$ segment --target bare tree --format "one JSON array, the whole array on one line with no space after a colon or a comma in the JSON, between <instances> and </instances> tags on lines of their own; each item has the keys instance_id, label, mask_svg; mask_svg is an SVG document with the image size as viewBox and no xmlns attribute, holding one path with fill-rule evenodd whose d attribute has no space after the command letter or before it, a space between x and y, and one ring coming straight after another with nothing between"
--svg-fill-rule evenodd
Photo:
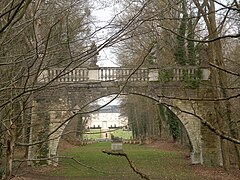
<instances>
[{"instance_id":1,"label":"bare tree","mask_svg":"<svg viewBox=\"0 0 240 180\"><path fill-rule=\"evenodd\" d=\"M217 119L220 129L212 128L211 123L202 120L203 124L207 124L210 129L222 138L222 151L225 169L229 170L229 156L228 151L229 147L227 139L233 140L237 158L239 163L239 148L237 144L239 139L239 114L237 110L239 103L239 84L234 87L229 86L228 82L239 82L239 72L236 68L237 60L237 55L238 40L228 40L235 43L231 47L223 47L224 42L227 42L227 38L234 38L239 37L239 31L234 33L239 24L239 5L235 0L226 5L214 0L203 1L183 1L179 2L174 0L164 1L149 0L145 1L125 1L120 12L104 27L91 31L90 5L88 1L72 0L55 1L39 0L34 1L28 0L11 0L10 2L3 1L0 6L1 10L0 15L0 73L1 77L0 84L0 120L1 124L0 133L1 140L0 145L0 152L1 162L0 166L5 168L1 175L10 180L13 173L13 157L16 144L27 148L39 144L41 153L46 153L48 140L64 123L48 134L49 123L47 115L43 120L39 130L42 134L38 141L32 142L30 137L34 134L30 128L37 124L32 124L31 118L42 112L34 112L34 107L38 104L34 99L34 94L55 86L52 82L74 69L82 66L105 47L111 46L118 47L118 57L123 65L135 68L155 66L159 67L172 66L176 65L176 48L183 48L179 52L186 52L183 57L188 59L185 64L200 64L202 59L207 58L207 64L211 66L212 74L212 91L214 95L212 100L215 104ZM60 66L64 70L51 81L41 86L36 86L38 78L46 69ZM151 124L138 124L145 122L146 117L152 118L149 108L142 113L143 121L136 121L137 131L141 131L143 135L158 133L159 128L156 132ZM90 48L95 34L103 28L112 28L111 32L102 43L97 42L97 48ZM138 55L147 49L152 51L144 54L142 60ZM150 102L140 101L139 107L144 104L149 107ZM215 4L221 5L220 10L215 10ZM68 117L64 122L70 121L75 115ZM222 19L216 12L223 12ZM196 61L188 61L196 56ZM155 43L155 50L151 47ZM226 116L221 113L226 111ZM223 131L227 130L227 136Z\"/></svg>"},{"instance_id":2,"label":"bare tree","mask_svg":"<svg viewBox=\"0 0 240 180\"><path fill-rule=\"evenodd\" d=\"M138 34L136 29L131 35L133 38L128 38L128 43L123 42L122 50L123 54L133 54L139 51L136 47L140 49L144 39L154 39L157 43L157 60L160 67L163 64L168 66L172 64L189 65L206 65L211 66L211 70L212 74L211 79L212 91L215 97L219 101L215 101L216 119L223 135L225 133L235 139L239 139L239 124L238 117L235 116L235 107L238 103L234 102L234 96L238 97L238 85L233 87L229 83L229 79L239 80L238 72L228 70L232 63L236 65L231 58L226 59L223 55L227 52L223 45L224 42L229 41L238 42L238 40L230 39L225 38L235 38L239 37L239 32L237 27L239 22L238 5L235 0L227 4L223 4L218 1L185 1L186 0L177 2L175 1L160 2L150 1L148 8L151 7L151 3L155 4L160 9L149 8L145 14L139 18L138 29L140 33ZM221 146L224 168L228 171L230 167L229 161L229 152L230 148L228 140L222 137ZM239 165L239 148L237 142L233 145L236 152L232 152L236 158ZM166 50L172 50L168 55L169 59L164 58L167 63L162 62L161 54L166 54ZM134 61L122 62L125 64L134 64ZM135 8L141 2L134 4ZM214 8L217 3L218 9ZM147 14L151 11L151 15ZM138 37L139 41L135 41ZM163 36L168 33L168 36ZM174 41L176 45L172 44ZM172 52L176 52L174 55Z\"/></svg>"}]
</instances>

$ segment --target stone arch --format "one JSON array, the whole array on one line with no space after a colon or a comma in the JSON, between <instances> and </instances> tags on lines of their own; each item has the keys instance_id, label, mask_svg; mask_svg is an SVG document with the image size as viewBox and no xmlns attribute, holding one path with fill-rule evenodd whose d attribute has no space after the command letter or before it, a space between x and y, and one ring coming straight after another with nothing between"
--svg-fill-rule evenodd
<instances>
[{"instance_id":1,"label":"stone arch","mask_svg":"<svg viewBox=\"0 0 240 180\"><path fill-rule=\"evenodd\" d=\"M166 106L164 106L166 110L167 109L169 111L171 111L173 113L177 120L184 129L186 133L189 143L190 148L189 146L190 152L193 152L194 149L191 137L190 138L191 134L190 136L189 132L186 127L186 123L185 125L184 122L180 119L179 118L177 115L180 114L178 112L174 111L175 110Z\"/></svg>"},{"instance_id":2,"label":"stone arch","mask_svg":"<svg viewBox=\"0 0 240 180\"><path fill-rule=\"evenodd\" d=\"M56 90L62 94L54 94L54 98L51 97L51 103L47 106L50 119L50 129L58 129L49 137L56 140L49 141L49 156L53 159L48 163L57 165L58 160L51 157L53 157L57 155L59 141L64 129L70 120L65 122L71 115L71 111L74 110L74 106L78 105L81 108L87 104L91 102L95 101L100 98L119 93L119 87L97 88L93 90L86 88L81 87L78 89L75 87L70 88L64 88ZM184 126L189 136L189 140L192 145L191 159L193 164L202 163L202 153L201 130L201 124L200 120L193 116L179 111L171 107L171 110L180 120ZM132 88L126 88L120 95L129 95L131 94L143 96L151 99L157 103L161 103L166 105L169 104L173 106L176 106L185 111L192 112L200 110L198 107L194 105L194 102L182 100L175 100L159 99L157 92L153 93L151 88L136 88L130 87ZM54 111L54 107L58 107L55 109L64 109L67 111ZM59 128L55 128L61 124L63 125ZM50 134L53 130L48 131L50 132ZM77 96L80 99L76 99ZM31 159L35 157L30 157ZM158 90L161 91L161 89Z\"/></svg>"},{"instance_id":3,"label":"stone arch","mask_svg":"<svg viewBox=\"0 0 240 180\"><path fill-rule=\"evenodd\" d=\"M178 111L174 108L170 108L173 107L177 107L184 111L194 113L193 111L199 111L198 105L197 107L195 103L195 102L184 100L171 100L159 98L157 94L153 94L152 92L139 92L135 90L135 91L131 92L130 90L127 94L132 94L136 95L143 96L163 105L174 113L177 117L184 127L188 135L190 144L191 146L191 158L192 164L201 164L203 163L202 152L201 131L201 123L199 119L190 114L187 114L180 111ZM167 106L169 105L170 107Z\"/></svg>"},{"instance_id":4,"label":"stone arch","mask_svg":"<svg viewBox=\"0 0 240 180\"><path fill-rule=\"evenodd\" d=\"M191 154L190 155L192 164L201 164L203 163L202 159L202 155L201 136L201 124L200 120L195 117L191 115L187 114L177 111L172 108L169 108L177 117L185 128L188 135L189 141L191 145L190 152L191 150ZM180 106L179 108L181 108Z\"/></svg>"}]
</instances>

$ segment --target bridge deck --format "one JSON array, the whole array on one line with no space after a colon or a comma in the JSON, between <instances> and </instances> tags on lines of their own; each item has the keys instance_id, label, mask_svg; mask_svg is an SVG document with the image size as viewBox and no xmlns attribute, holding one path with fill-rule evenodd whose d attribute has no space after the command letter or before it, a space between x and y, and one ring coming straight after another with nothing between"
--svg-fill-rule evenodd
<instances>
[{"instance_id":1,"label":"bridge deck","mask_svg":"<svg viewBox=\"0 0 240 180\"><path fill-rule=\"evenodd\" d=\"M127 81L125 80L132 81L136 81L140 82L165 80L170 81L178 81L187 78L195 79L208 80L210 73L209 68L201 68L193 66L189 66L185 67L176 67L164 69L150 68L140 68L136 70L131 68L113 67L88 68L77 68L73 69L55 68L42 71L42 72L38 78L38 82L46 83L51 81L60 82L76 82L99 81Z\"/></svg>"}]
</instances>

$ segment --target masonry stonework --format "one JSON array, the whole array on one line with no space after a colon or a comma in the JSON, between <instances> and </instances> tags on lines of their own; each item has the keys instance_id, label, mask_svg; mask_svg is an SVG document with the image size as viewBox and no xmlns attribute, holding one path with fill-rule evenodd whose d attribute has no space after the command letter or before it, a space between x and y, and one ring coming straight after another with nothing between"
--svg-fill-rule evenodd
<instances>
[{"instance_id":1,"label":"masonry stonework","mask_svg":"<svg viewBox=\"0 0 240 180\"><path fill-rule=\"evenodd\" d=\"M178 77L175 77L175 81L164 83L160 83L157 78L153 78L153 71L150 71L151 79L154 81L145 81L149 78L145 69L140 72L145 74L147 78L142 78L139 76L134 77L131 81L126 84L125 81L116 80L112 80L115 71L125 74L125 70L114 70L113 73L109 73L107 80L104 75L109 71L102 69L100 75L96 75L97 70L95 68L94 75L90 73L92 79L89 80L89 77L61 77L58 81L51 84L53 88L48 88L35 95L33 102L31 126L31 132L30 143L39 142L38 144L29 147L29 159L35 159L41 157L50 159L46 162L49 164L57 165L59 161L57 160L59 139L64 135L64 130L72 119L74 120L73 110L76 105L83 111L85 111L88 104L102 97L114 94L133 94L145 96L165 105L170 105L172 110L177 116L185 127L192 145L191 159L193 164L221 165L221 160L219 138L201 123L200 119L190 114L196 114L207 121L214 122L214 117L211 113L211 103L202 101L189 101L188 99L201 97L201 98L210 96L207 89L204 87L198 87L192 88L182 82L178 81ZM45 83L46 81L46 76L38 82ZM106 81L97 81L96 78L106 79ZM50 138L50 140L46 142L40 142L48 138ZM75 79L71 82L67 82L67 79ZM83 72L77 72L74 74L80 74ZM209 77L204 77L206 81ZM52 79L48 78L47 82ZM86 79L83 83L82 79ZM181 112L177 110L181 108Z\"/></svg>"}]
</instances>

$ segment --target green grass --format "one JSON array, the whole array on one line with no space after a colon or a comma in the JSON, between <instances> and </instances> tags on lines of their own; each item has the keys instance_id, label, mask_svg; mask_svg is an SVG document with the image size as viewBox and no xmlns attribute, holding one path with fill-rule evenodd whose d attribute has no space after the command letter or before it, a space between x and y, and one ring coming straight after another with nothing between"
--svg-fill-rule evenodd
<instances>
[{"instance_id":1,"label":"green grass","mask_svg":"<svg viewBox=\"0 0 240 180\"><path fill-rule=\"evenodd\" d=\"M118 129L118 130L111 132L114 136L119 137L125 139L130 139L131 136L132 138L132 131L123 131L122 129Z\"/></svg>"},{"instance_id":2,"label":"green grass","mask_svg":"<svg viewBox=\"0 0 240 180\"><path fill-rule=\"evenodd\" d=\"M73 157L78 160L81 164L78 163L71 159L61 159L59 168L55 171L50 174L56 176L62 176L67 177L70 179L84 179L91 180L95 179L102 180L115 180L113 179L119 180L123 179L134 180L141 179L140 176L133 172L128 163L124 157L114 156L109 155L102 153L102 149L110 150L111 143L105 142L98 143L81 147L67 149L60 151L60 155L65 156ZM152 179L180 179L178 180L198 179L188 168L189 164L183 159L182 153L161 151L161 150L138 145L134 145L124 144L123 148L125 153L127 153L129 157L137 168L142 172L146 174Z\"/></svg>"},{"instance_id":3,"label":"green grass","mask_svg":"<svg viewBox=\"0 0 240 180\"><path fill-rule=\"evenodd\" d=\"M97 139L101 137L100 134L100 129L91 129L89 133L90 134L84 134L83 138L86 139Z\"/></svg>"},{"instance_id":4,"label":"green grass","mask_svg":"<svg viewBox=\"0 0 240 180\"><path fill-rule=\"evenodd\" d=\"M115 129L110 129L112 135L113 134L115 136L125 139L130 139L131 136L132 138L132 132L130 131L124 131L121 129L113 130ZM101 137L100 133L100 129L91 129L89 133L90 134L86 134L82 137L85 139L99 139Z\"/></svg>"}]
</instances>

